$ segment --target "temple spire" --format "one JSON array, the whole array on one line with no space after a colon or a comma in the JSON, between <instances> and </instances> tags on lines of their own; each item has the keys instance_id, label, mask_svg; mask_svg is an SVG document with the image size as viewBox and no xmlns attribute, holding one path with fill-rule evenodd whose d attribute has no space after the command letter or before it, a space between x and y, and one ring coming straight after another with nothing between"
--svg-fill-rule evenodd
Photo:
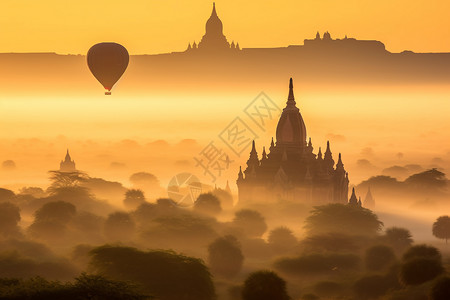
<instances>
[{"instance_id":1,"label":"temple spire","mask_svg":"<svg viewBox=\"0 0 450 300\"><path fill-rule=\"evenodd\" d=\"M294 105L296 104L293 90L293 82L292 78L290 78L289 89L289 93L288 98L287 105L292 105L296 106Z\"/></svg>"}]
</instances>

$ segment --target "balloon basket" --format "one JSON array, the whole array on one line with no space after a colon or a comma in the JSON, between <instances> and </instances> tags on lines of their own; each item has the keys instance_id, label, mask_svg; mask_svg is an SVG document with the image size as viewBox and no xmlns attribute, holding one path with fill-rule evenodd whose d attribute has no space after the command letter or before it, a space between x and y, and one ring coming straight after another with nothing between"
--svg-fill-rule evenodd
<instances>
[{"instance_id":1,"label":"balloon basket","mask_svg":"<svg viewBox=\"0 0 450 300\"><path fill-rule=\"evenodd\" d=\"M111 93L112 92L109 91L105 92L105 95L111 95Z\"/></svg>"}]
</instances>

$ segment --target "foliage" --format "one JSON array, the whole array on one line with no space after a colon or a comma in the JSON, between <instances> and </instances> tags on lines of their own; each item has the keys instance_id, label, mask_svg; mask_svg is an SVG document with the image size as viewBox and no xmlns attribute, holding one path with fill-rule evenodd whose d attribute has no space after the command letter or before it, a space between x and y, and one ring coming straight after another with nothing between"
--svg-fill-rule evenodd
<instances>
[{"instance_id":1,"label":"foliage","mask_svg":"<svg viewBox=\"0 0 450 300\"><path fill-rule=\"evenodd\" d=\"M416 258L425 258L434 259L440 261L441 261L442 257L438 249L434 247L423 244L419 245L416 245L410 248L404 253L403 257L403 261L405 261Z\"/></svg>"},{"instance_id":2,"label":"foliage","mask_svg":"<svg viewBox=\"0 0 450 300\"><path fill-rule=\"evenodd\" d=\"M325 234L328 233L333 232L356 235L363 235L374 236L380 231L383 224L373 212L367 209L360 207L333 203L331 204L315 207L305 222L305 228L309 235Z\"/></svg>"},{"instance_id":3,"label":"foliage","mask_svg":"<svg viewBox=\"0 0 450 300\"><path fill-rule=\"evenodd\" d=\"M382 235L382 240L392 247L397 251L401 252L408 248L412 245L413 241L412 236L409 230L404 228L396 227L390 227L385 230L385 233L383 237Z\"/></svg>"},{"instance_id":4,"label":"foliage","mask_svg":"<svg viewBox=\"0 0 450 300\"><path fill-rule=\"evenodd\" d=\"M402 264L399 275L402 283L406 285L418 285L435 278L441 274L444 270L440 261L432 258L413 258L409 260Z\"/></svg>"},{"instance_id":5,"label":"foliage","mask_svg":"<svg viewBox=\"0 0 450 300\"><path fill-rule=\"evenodd\" d=\"M434 236L440 239L445 239L445 240L447 244L449 237L450 239L450 217L448 216L441 216L433 223L432 232Z\"/></svg>"},{"instance_id":6,"label":"foliage","mask_svg":"<svg viewBox=\"0 0 450 300\"><path fill-rule=\"evenodd\" d=\"M120 241L125 241L129 240L133 237L135 230L136 226L133 220L129 214L124 212L116 212L109 215L106 220L104 226L104 232L106 237L111 240Z\"/></svg>"},{"instance_id":7,"label":"foliage","mask_svg":"<svg viewBox=\"0 0 450 300\"><path fill-rule=\"evenodd\" d=\"M89 178L87 174L79 171L70 172L54 171L49 171L51 184L48 190L50 193L54 193L58 190L62 188L74 187L78 187Z\"/></svg>"},{"instance_id":8,"label":"foliage","mask_svg":"<svg viewBox=\"0 0 450 300\"><path fill-rule=\"evenodd\" d=\"M223 209L231 209L233 206L233 197L230 193L223 189L217 188L212 191L212 194L218 198Z\"/></svg>"},{"instance_id":9,"label":"foliage","mask_svg":"<svg viewBox=\"0 0 450 300\"><path fill-rule=\"evenodd\" d=\"M430 300L446 300L450 299L450 277L446 276L439 278L434 283L431 290L430 296Z\"/></svg>"},{"instance_id":10,"label":"foliage","mask_svg":"<svg viewBox=\"0 0 450 300\"><path fill-rule=\"evenodd\" d=\"M21 219L20 211L19 207L9 202L0 202L0 234L4 237L12 236L18 234L20 230L18 224Z\"/></svg>"},{"instance_id":11,"label":"foliage","mask_svg":"<svg viewBox=\"0 0 450 300\"><path fill-rule=\"evenodd\" d=\"M281 258L276 261L274 265L277 269L285 273L299 276L304 275L309 275L325 273L329 273L337 271L355 270L358 269L360 263L360 259L357 255L351 254L308 254L310 255L305 255L294 258Z\"/></svg>"},{"instance_id":12,"label":"foliage","mask_svg":"<svg viewBox=\"0 0 450 300\"><path fill-rule=\"evenodd\" d=\"M281 226L283 227L278 227L272 230L269 234L268 243L272 250L276 253L286 253L294 249L298 245L298 241L289 228Z\"/></svg>"},{"instance_id":13,"label":"foliage","mask_svg":"<svg viewBox=\"0 0 450 300\"><path fill-rule=\"evenodd\" d=\"M210 273L201 260L177 254L173 252L165 251L140 251L134 248L126 247L110 246L106 245L101 247L96 248L91 251L91 264L92 269L100 274L119 280L133 281L142 286L145 291L162 300L206 300L215 299L215 292Z\"/></svg>"},{"instance_id":14,"label":"foliage","mask_svg":"<svg viewBox=\"0 0 450 300\"><path fill-rule=\"evenodd\" d=\"M129 189L125 194L125 198L123 201L124 205L129 209L135 209L145 202L145 197L143 191L138 189Z\"/></svg>"},{"instance_id":15,"label":"foliage","mask_svg":"<svg viewBox=\"0 0 450 300\"><path fill-rule=\"evenodd\" d=\"M260 271L251 273L245 281L242 293L243 300L287 300L291 298L287 295L286 287L286 282L275 273L271 271Z\"/></svg>"},{"instance_id":16,"label":"foliage","mask_svg":"<svg viewBox=\"0 0 450 300\"><path fill-rule=\"evenodd\" d=\"M365 299L377 299L381 296L387 293L388 290L392 288L392 284L385 276L377 275L370 275L361 278L356 281L353 287L353 289L358 298L362 300Z\"/></svg>"},{"instance_id":17,"label":"foliage","mask_svg":"<svg viewBox=\"0 0 450 300\"><path fill-rule=\"evenodd\" d=\"M67 300L142 300L153 298L137 291L136 287L126 282L111 280L101 276L83 274L76 278L74 283L61 283L57 281L49 281L40 277L36 277L31 279L0 278L0 300L58 300L62 299Z\"/></svg>"},{"instance_id":18,"label":"foliage","mask_svg":"<svg viewBox=\"0 0 450 300\"><path fill-rule=\"evenodd\" d=\"M394 251L390 247L382 245L378 245L370 248L366 250L365 257L365 262L367 270L375 271L379 271L389 266L396 261L396 257Z\"/></svg>"},{"instance_id":19,"label":"foliage","mask_svg":"<svg viewBox=\"0 0 450 300\"><path fill-rule=\"evenodd\" d=\"M411 176L406 179L405 183L408 187L420 190L438 190L443 188L446 186L447 182L445 174L439 171L435 168L422 172Z\"/></svg>"},{"instance_id":20,"label":"foliage","mask_svg":"<svg viewBox=\"0 0 450 300\"><path fill-rule=\"evenodd\" d=\"M36 211L35 216L35 222L41 222L45 221L49 222L53 222L64 225L68 223L75 216L76 212L76 207L72 204L67 202L61 201L55 202L49 202L43 205L40 209Z\"/></svg>"},{"instance_id":21,"label":"foliage","mask_svg":"<svg viewBox=\"0 0 450 300\"><path fill-rule=\"evenodd\" d=\"M247 209L243 209L236 212L233 220L233 224L237 227L242 229L247 236L251 237L261 237L265 233L267 229L267 225L264 218L258 211Z\"/></svg>"},{"instance_id":22,"label":"foliage","mask_svg":"<svg viewBox=\"0 0 450 300\"><path fill-rule=\"evenodd\" d=\"M222 210L221 204L219 200L216 196L211 193L203 193L205 194L200 194L196 201L195 201L193 209L197 212L202 213L209 215L215 216L219 214Z\"/></svg>"},{"instance_id":23,"label":"foliage","mask_svg":"<svg viewBox=\"0 0 450 300\"><path fill-rule=\"evenodd\" d=\"M7 201L12 201L14 200L16 196L13 191L7 189L1 188L0 189L0 202L5 202L3 201L9 202Z\"/></svg>"},{"instance_id":24,"label":"foliage","mask_svg":"<svg viewBox=\"0 0 450 300\"><path fill-rule=\"evenodd\" d=\"M226 277L233 277L239 273L243 265L244 257L241 250L241 246L236 238L233 236L228 235L223 237L218 238L212 243L208 247L208 263L211 268L212 272L222 275Z\"/></svg>"},{"instance_id":25,"label":"foliage","mask_svg":"<svg viewBox=\"0 0 450 300\"><path fill-rule=\"evenodd\" d=\"M360 236L356 236L340 233L334 233L332 232L330 233L308 236L300 242L303 249L308 252L353 252L358 250L362 246L359 244L366 242L365 238Z\"/></svg>"}]
</instances>

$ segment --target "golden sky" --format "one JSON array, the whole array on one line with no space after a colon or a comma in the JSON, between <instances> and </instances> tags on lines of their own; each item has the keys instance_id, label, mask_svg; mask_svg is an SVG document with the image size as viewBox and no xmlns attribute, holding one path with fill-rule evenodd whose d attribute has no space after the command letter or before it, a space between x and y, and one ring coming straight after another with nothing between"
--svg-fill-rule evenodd
<instances>
[{"instance_id":1,"label":"golden sky","mask_svg":"<svg viewBox=\"0 0 450 300\"><path fill-rule=\"evenodd\" d=\"M211 12L212 1L200 0L183 1L179 0L129 0L125 1L109 0L82 0L74 1L52 0L1 0L0 5L0 52L48 52L84 54L93 44L103 41L115 41L124 44L131 54L158 53L184 50L189 42L199 41L204 33L204 25ZM228 39L238 41L242 47L263 47L286 46L290 44L302 44L304 38L312 38L317 31L329 31L333 37L342 37L346 35L360 39L375 39L384 42L388 50L398 52L406 49L418 52L450 52L450 40L449 36L450 20L448 13L450 9L450 2L445 0L380 0L376 1L360 0L337 1L333 0L295 0L245 1L230 0L216 2L218 13L224 24L224 32Z\"/></svg>"}]
</instances>

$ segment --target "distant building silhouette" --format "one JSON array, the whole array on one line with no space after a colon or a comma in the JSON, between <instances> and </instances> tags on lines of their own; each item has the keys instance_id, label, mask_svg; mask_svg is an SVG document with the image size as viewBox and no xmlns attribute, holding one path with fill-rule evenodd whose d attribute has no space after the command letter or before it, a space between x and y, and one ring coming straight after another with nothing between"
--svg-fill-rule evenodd
<instances>
[{"instance_id":1,"label":"distant building silhouette","mask_svg":"<svg viewBox=\"0 0 450 300\"><path fill-rule=\"evenodd\" d=\"M341 50L360 51L368 53L378 52L379 53L385 53L386 51L385 46L382 42L373 40L357 40L353 38L349 38L346 36L342 39L332 39L331 35L328 31L323 34L323 38L320 37L320 33L318 31L314 39L305 39L303 48L308 49L316 49L314 50L327 49L337 51ZM292 47L300 47L298 46L289 46Z\"/></svg>"},{"instance_id":2,"label":"distant building silhouette","mask_svg":"<svg viewBox=\"0 0 450 300\"><path fill-rule=\"evenodd\" d=\"M292 77L290 80L288 100L279 120L276 131L276 145L272 139L268 155L264 149L259 160L254 140L245 171L239 170L237 182L239 197L239 203L243 205L253 202L271 202L279 200L301 201L316 204L332 203L332 202L344 204L348 202L348 174L344 168L340 153L336 167L332 155L329 142L327 142L327 148L323 156L320 147L317 155L313 153L311 138L306 143L306 126L299 110L296 105L293 89Z\"/></svg>"},{"instance_id":3,"label":"distant building silhouette","mask_svg":"<svg viewBox=\"0 0 450 300\"><path fill-rule=\"evenodd\" d=\"M233 50L240 50L239 43L235 44L234 41L230 44L227 39L223 33L223 26L222 22L218 16L215 7L215 3L213 3L213 9L210 17L206 23L206 31L200 42L196 45L195 40L191 48L190 42L186 51L186 52L190 52L194 50L202 51L207 52L217 52Z\"/></svg>"},{"instance_id":4,"label":"distant building silhouette","mask_svg":"<svg viewBox=\"0 0 450 300\"><path fill-rule=\"evenodd\" d=\"M372 195L370 187L369 187L366 195L364 201L364 207L371 209L374 209L375 207L375 201Z\"/></svg>"},{"instance_id":5,"label":"distant building silhouette","mask_svg":"<svg viewBox=\"0 0 450 300\"><path fill-rule=\"evenodd\" d=\"M348 202L348 205L359 207L363 207L362 206L361 198L359 198L359 201L356 195L355 188L352 189L352 194Z\"/></svg>"},{"instance_id":6,"label":"distant building silhouette","mask_svg":"<svg viewBox=\"0 0 450 300\"><path fill-rule=\"evenodd\" d=\"M67 152L64 160L60 162L60 171L63 172L75 172L76 170L75 165L75 161L71 159L68 148L67 151Z\"/></svg>"}]
</instances>

